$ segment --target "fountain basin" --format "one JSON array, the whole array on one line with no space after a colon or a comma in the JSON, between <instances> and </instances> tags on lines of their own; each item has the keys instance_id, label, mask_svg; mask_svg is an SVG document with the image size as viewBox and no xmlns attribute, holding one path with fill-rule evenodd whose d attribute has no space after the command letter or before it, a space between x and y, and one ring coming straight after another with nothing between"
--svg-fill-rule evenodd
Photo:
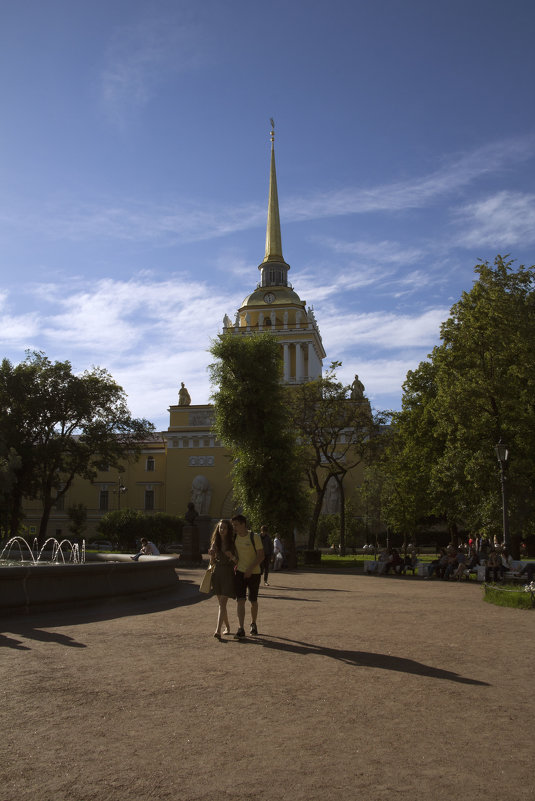
<instances>
[{"instance_id":1,"label":"fountain basin","mask_svg":"<svg viewBox=\"0 0 535 801\"><path fill-rule=\"evenodd\" d=\"M128 554L102 554L88 554L86 563L69 563L10 566L0 567L0 614L27 613L46 608L96 601L100 599L163 591L172 588L179 580L176 571L180 559L173 556L144 556L137 562L133 562Z\"/></svg>"}]
</instances>

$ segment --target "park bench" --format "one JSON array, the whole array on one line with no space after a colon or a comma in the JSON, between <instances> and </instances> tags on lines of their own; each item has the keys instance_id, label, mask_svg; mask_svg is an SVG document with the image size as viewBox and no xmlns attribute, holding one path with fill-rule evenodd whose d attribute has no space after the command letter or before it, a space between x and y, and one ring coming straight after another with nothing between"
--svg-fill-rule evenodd
<instances>
[{"instance_id":1,"label":"park bench","mask_svg":"<svg viewBox=\"0 0 535 801\"><path fill-rule=\"evenodd\" d=\"M514 574L518 572L528 563L524 561L512 561L512 570L507 570L503 576L503 581L514 581L527 582L527 576L518 577ZM477 580L481 582L485 582L486 565L482 564L476 568Z\"/></svg>"},{"instance_id":2,"label":"park bench","mask_svg":"<svg viewBox=\"0 0 535 801\"><path fill-rule=\"evenodd\" d=\"M525 566L526 561L513 561L512 566L512 570L508 570L503 577L504 581L517 581L527 583L527 576L519 577L515 575L518 572ZM401 571L403 574L407 570L411 570L413 575L426 577L428 573L429 562L419 562L414 566L402 566ZM473 574L479 582L484 582L486 568L485 563L470 569L465 569L464 574L465 578L469 579ZM381 575L382 571L379 565L384 569L384 563L378 561L364 561L363 566L364 574L372 574Z\"/></svg>"}]
</instances>

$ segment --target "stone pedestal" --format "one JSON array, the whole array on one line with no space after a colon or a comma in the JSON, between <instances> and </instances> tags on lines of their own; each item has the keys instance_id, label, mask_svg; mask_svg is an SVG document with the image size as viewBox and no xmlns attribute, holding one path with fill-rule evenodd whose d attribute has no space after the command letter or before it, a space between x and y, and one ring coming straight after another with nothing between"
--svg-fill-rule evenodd
<instances>
[{"instance_id":1,"label":"stone pedestal","mask_svg":"<svg viewBox=\"0 0 535 801\"><path fill-rule=\"evenodd\" d=\"M199 547L201 554L206 553L208 551L212 533L214 527L214 523L209 515L199 515L195 523L199 533Z\"/></svg>"},{"instance_id":2,"label":"stone pedestal","mask_svg":"<svg viewBox=\"0 0 535 801\"><path fill-rule=\"evenodd\" d=\"M197 526L184 526L182 532L182 562L188 562L199 563L202 559L199 544L199 534Z\"/></svg>"}]
</instances>

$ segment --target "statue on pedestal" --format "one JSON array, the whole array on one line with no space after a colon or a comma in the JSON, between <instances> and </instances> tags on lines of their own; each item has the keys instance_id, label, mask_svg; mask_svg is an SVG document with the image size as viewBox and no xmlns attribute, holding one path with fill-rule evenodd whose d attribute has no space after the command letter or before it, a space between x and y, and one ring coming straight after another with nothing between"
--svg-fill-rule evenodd
<instances>
[{"instance_id":1,"label":"statue on pedestal","mask_svg":"<svg viewBox=\"0 0 535 801\"><path fill-rule=\"evenodd\" d=\"M178 406L187 406L191 405L191 399L188 391L185 387L184 382L181 382L181 387L179 391Z\"/></svg>"},{"instance_id":2,"label":"statue on pedestal","mask_svg":"<svg viewBox=\"0 0 535 801\"><path fill-rule=\"evenodd\" d=\"M188 502L187 506L187 510L184 516L186 521L189 526L194 526L195 522L198 517L198 515L193 502Z\"/></svg>"},{"instance_id":3,"label":"statue on pedestal","mask_svg":"<svg viewBox=\"0 0 535 801\"><path fill-rule=\"evenodd\" d=\"M359 379L358 375L355 375L355 379L351 386L351 399L361 401L364 399L364 388L365 390L363 383Z\"/></svg>"},{"instance_id":4,"label":"statue on pedestal","mask_svg":"<svg viewBox=\"0 0 535 801\"><path fill-rule=\"evenodd\" d=\"M210 504L212 492L211 492L210 483L206 477L202 475L198 475L193 479L191 491L191 499L200 515L205 515L209 513Z\"/></svg>"}]
</instances>

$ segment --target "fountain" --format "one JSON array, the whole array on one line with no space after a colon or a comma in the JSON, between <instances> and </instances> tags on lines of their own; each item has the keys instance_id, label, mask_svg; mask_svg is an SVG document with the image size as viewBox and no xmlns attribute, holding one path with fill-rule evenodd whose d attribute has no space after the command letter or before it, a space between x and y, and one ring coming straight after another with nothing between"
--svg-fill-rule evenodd
<instances>
[{"instance_id":1,"label":"fountain","mask_svg":"<svg viewBox=\"0 0 535 801\"><path fill-rule=\"evenodd\" d=\"M127 554L86 554L85 541L80 546L65 539L48 538L40 548L35 538L32 547L22 536L15 536L8 541L0 553L0 614L26 613L68 604L83 603L143 593L148 594L172 588L178 580L177 572L178 558L171 556L147 556L135 563Z\"/></svg>"},{"instance_id":2,"label":"fountain","mask_svg":"<svg viewBox=\"0 0 535 801\"><path fill-rule=\"evenodd\" d=\"M0 553L0 565L6 563L15 565L20 564L44 564L43 554L49 550L48 546L51 544L52 550L51 558L46 560L46 563L53 564L58 564L61 557L61 563L65 563L65 555L62 549L65 547L69 549L69 557L68 561L77 564L85 562L85 540L82 541L82 548L77 544L65 539L60 542L55 538L48 538L39 550L37 538L34 538L31 548L26 539L20 536L15 536L8 540L8 541ZM18 560L14 561L10 560L11 552L16 546L18 550ZM30 559L24 559L23 547Z\"/></svg>"}]
</instances>

